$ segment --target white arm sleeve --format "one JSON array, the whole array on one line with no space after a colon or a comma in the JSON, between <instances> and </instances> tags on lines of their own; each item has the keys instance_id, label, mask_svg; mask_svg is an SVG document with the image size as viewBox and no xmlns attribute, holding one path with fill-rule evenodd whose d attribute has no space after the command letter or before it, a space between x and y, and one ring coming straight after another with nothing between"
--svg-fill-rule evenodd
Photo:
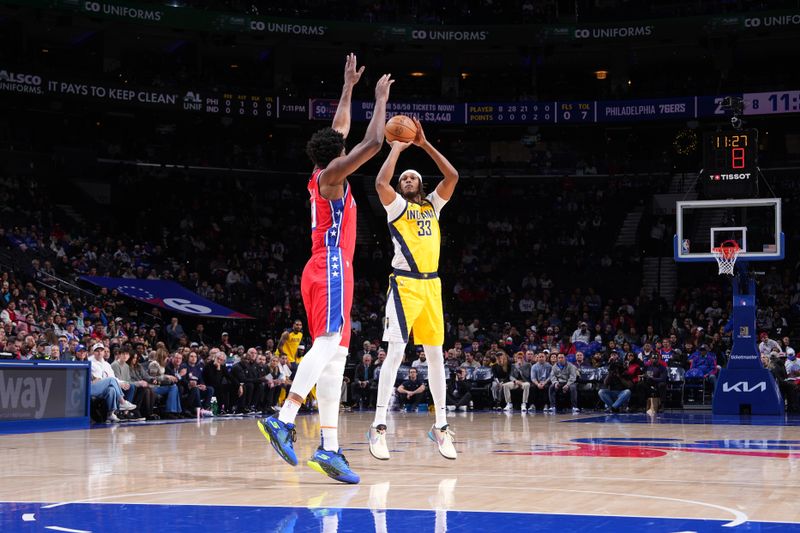
<instances>
[{"instance_id":1,"label":"white arm sleeve","mask_svg":"<svg viewBox=\"0 0 800 533\"><path fill-rule=\"evenodd\" d=\"M396 193L394 200L388 205L383 206L387 213L387 218L390 222L396 219L405 211L407 205L407 201L403 197Z\"/></svg>"},{"instance_id":2,"label":"white arm sleeve","mask_svg":"<svg viewBox=\"0 0 800 533\"><path fill-rule=\"evenodd\" d=\"M426 198L433 205L436 215L437 219L439 218L441 209L449 202L443 199L437 194L435 190L429 194Z\"/></svg>"}]
</instances>

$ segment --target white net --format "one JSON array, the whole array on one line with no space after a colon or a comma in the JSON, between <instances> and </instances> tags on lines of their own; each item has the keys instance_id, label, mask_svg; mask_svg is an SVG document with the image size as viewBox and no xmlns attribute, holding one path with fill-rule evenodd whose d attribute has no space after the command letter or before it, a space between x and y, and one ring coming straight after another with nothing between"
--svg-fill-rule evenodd
<instances>
[{"instance_id":1,"label":"white net","mask_svg":"<svg viewBox=\"0 0 800 533\"><path fill-rule=\"evenodd\" d=\"M721 246L713 249L713 253L718 263L718 273L733 276L736 261L741 250L737 243L732 243L734 244Z\"/></svg>"}]
</instances>

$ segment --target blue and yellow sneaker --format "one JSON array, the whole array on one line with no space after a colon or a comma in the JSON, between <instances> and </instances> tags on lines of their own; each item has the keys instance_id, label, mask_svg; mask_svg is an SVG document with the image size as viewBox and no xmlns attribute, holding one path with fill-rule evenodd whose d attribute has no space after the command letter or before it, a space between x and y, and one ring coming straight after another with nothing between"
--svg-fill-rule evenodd
<instances>
[{"instance_id":1,"label":"blue and yellow sneaker","mask_svg":"<svg viewBox=\"0 0 800 533\"><path fill-rule=\"evenodd\" d=\"M277 417L273 416L258 421L258 426L261 432L279 455L288 463L294 467L299 463L293 448L293 444L296 440L296 433L294 424L288 424L281 422Z\"/></svg>"},{"instance_id":2,"label":"blue and yellow sneaker","mask_svg":"<svg viewBox=\"0 0 800 533\"><path fill-rule=\"evenodd\" d=\"M311 458L307 463L308 466L317 471L328 476L333 479L344 483L357 484L360 482L360 477L350 469L349 463L339 449L339 453L325 450L320 446Z\"/></svg>"}]
</instances>

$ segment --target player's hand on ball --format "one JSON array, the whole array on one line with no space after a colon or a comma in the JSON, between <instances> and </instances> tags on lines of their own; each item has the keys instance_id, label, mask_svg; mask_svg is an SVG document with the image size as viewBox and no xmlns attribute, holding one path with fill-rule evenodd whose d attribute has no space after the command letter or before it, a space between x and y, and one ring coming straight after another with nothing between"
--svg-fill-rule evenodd
<instances>
[{"instance_id":1,"label":"player's hand on ball","mask_svg":"<svg viewBox=\"0 0 800 533\"><path fill-rule=\"evenodd\" d=\"M412 141L414 145L419 146L423 146L427 141L422 127L420 121L415 117L411 117L417 129L416 135L413 141Z\"/></svg>"},{"instance_id":2,"label":"player's hand on ball","mask_svg":"<svg viewBox=\"0 0 800 533\"><path fill-rule=\"evenodd\" d=\"M378 81L376 85L375 92L375 100L388 100L390 86L393 84L395 80L391 79L391 74L384 74Z\"/></svg>"},{"instance_id":3,"label":"player's hand on ball","mask_svg":"<svg viewBox=\"0 0 800 533\"><path fill-rule=\"evenodd\" d=\"M396 140L394 141L386 141L391 147L393 151L401 152L405 150L414 143L410 142L404 142Z\"/></svg>"},{"instance_id":4,"label":"player's hand on ball","mask_svg":"<svg viewBox=\"0 0 800 533\"><path fill-rule=\"evenodd\" d=\"M351 53L347 55L344 74L345 85L346 84L352 87L359 82L361 76L365 69L364 65L357 69L357 60L355 54Z\"/></svg>"}]
</instances>

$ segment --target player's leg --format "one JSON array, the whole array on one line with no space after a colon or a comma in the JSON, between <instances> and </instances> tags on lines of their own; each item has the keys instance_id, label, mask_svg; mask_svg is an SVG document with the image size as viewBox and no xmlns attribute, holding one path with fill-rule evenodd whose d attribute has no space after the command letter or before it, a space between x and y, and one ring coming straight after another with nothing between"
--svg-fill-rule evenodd
<instances>
[{"instance_id":1,"label":"player's leg","mask_svg":"<svg viewBox=\"0 0 800 533\"><path fill-rule=\"evenodd\" d=\"M329 258L321 257L312 257L307 264L302 277L301 289L312 337L314 341L312 347L299 364L289 392L278 416L272 416L258 422L259 428L278 454L291 465L297 465L297 459L292 444L296 438L294 422L300 407L311 389L315 384L326 366L336 354L341 341L343 291L341 276L335 281L329 280L328 266Z\"/></svg>"},{"instance_id":2,"label":"player's leg","mask_svg":"<svg viewBox=\"0 0 800 533\"><path fill-rule=\"evenodd\" d=\"M339 446L338 435L339 402L341 395L341 386L346 358L348 352L346 348L340 346L335 357L325 368L317 383L317 394L321 435L321 444L307 464L315 470L341 482L354 484L360 482L360 477L351 470Z\"/></svg>"},{"instance_id":3,"label":"player's leg","mask_svg":"<svg viewBox=\"0 0 800 533\"><path fill-rule=\"evenodd\" d=\"M388 342L387 354L380 371L376 403L375 417L367 435L370 445L370 453L376 458L382 460L389 460L389 454L388 447L386 443L387 415L388 407L399 367L402 363L409 334L409 326L419 313L420 303L413 291L412 280L405 278L398 280L397 276L391 275L386 307L383 340Z\"/></svg>"},{"instance_id":4,"label":"player's leg","mask_svg":"<svg viewBox=\"0 0 800 533\"><path fill-rule=\"evenodd\" d=\"M435 409L435 421L429 435L437 444L441 454L448 459L455 459L457 455L453 443L453 437L446 419L446 384L443 351L442 346L444 342L444 324L441 294L441 281L437 278L430 280L422 280L425 304L413 327L416 339L423 344L428 360L428 382Z\"/></svg>"}]
</instances>

